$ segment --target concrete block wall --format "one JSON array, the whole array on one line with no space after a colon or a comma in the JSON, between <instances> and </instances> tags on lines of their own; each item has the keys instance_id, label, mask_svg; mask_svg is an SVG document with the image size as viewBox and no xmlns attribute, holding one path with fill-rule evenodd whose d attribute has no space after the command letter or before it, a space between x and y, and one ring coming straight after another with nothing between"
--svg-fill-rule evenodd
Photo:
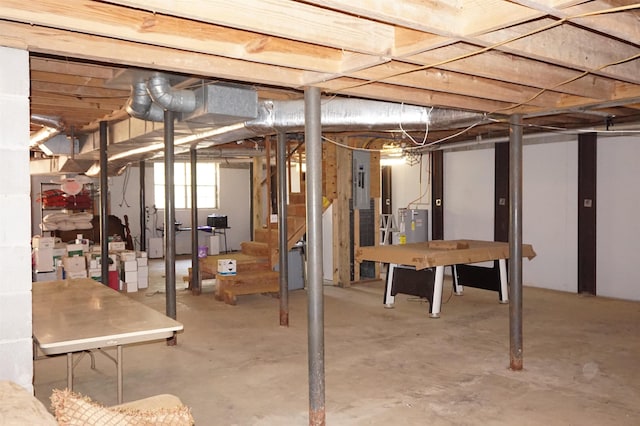
<instances>
[{"instance_id":1,"label":"concrete block wall","mask_svg":"<svg viewBox=\"0 0 640 426\"><path fill-rule=\"evenodd\" d=\"M30 242L31 234L31 208L29 162L29 123L30 119L29 90L29 53L24 50L0 47L0 142L0 269L2 273L0 280L0 361L0 380L11 380L33 393L33 359L32 355L31 254Z\"/></svg>"}]
</instances>

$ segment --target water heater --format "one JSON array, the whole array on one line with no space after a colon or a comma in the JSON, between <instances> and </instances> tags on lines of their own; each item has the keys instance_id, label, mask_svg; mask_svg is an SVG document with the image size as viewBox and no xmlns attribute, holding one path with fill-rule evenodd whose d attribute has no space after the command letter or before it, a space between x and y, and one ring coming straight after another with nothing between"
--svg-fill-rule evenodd
<instances>
[{"instance_id":1,"label":"water heater","mask_svg":"<svg viewBox=\"0 0 640 426\"><path fill-rule=\"evenodd\" d=\"M404 234L406 238L406 243L423 242L428 240L428 209L413 209L401 208L398 212L398 225L401 235L404 227Z\"/></svg>"}]
</instances>

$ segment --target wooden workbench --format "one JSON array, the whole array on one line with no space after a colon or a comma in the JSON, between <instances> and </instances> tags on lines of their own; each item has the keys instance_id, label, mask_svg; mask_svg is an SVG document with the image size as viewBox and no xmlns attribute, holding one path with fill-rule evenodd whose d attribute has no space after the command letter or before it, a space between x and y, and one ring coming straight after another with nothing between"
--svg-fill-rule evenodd
<instances>
[{"instance_id":1,"label":"wooden workbench","mask_svg":"<svg viewBox=\"0 0 640 426\"><path fill-rule=\"evenodd\" d=\"M390 264L387 272L384 304L388 307L393 305L396 292L394 288L394 274L396 268L410 269L414 271L420 271L433 267L433 290L419 295L428 295L430 303L430 316L437 319L440 315L441 302L444 274L444 267L450 265L463 265L489 261L499 261L500 301L507 304L508 298L506 261L509 257L509 244L504 242L469 240L436 240L424 242L398 245L392 245L361 247L356 250L356 261L375 261ZM531 259L537 255L530 244L522 244L522 256ZM454 282L457 294L461 294L461 286L456 285L454 272Z\"/></svg>"}]
</instances>

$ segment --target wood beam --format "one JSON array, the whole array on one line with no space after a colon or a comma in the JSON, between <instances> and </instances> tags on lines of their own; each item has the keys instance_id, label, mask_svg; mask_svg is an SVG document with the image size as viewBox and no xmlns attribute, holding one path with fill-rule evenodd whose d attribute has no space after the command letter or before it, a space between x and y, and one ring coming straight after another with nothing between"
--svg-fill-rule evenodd
<instances>
[{"instance_id":1,"label":"wood beam","mask_svg":"<svg viewBox=\"0 0 640 426\"><path fill-rule=\"evenodd\" d=\"M229 27L254 31L273 36L362 53L378 55L388 55L393 47L393 26L326 9L319 8L308 4L282 0L246 0L236 3L231 8L226 0L194 0L178 2L168 2L164 0L117 0L110 2L164 14ZM288 21L293 25L282 25Z\"/></svg>"}]
</instances>

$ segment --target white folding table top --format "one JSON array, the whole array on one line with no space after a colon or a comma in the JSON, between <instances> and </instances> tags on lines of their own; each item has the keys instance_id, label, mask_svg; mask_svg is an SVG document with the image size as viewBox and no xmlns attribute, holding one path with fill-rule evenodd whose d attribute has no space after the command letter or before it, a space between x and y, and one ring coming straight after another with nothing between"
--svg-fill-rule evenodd
<instances>
[{"instance_id":1,"label":"white folding table top","mask_svg":"<svg viewBox=\"0 0 640 426\"><path fill-rule=\"evenodd\" d=\"M171 337L174 332L183 330L182 324L151 308L94 280L86 278L80 279L33 283L32 297L33 303L33 336L42 352L49 355L116 346Z\"/></svg>"}]
</instances>

